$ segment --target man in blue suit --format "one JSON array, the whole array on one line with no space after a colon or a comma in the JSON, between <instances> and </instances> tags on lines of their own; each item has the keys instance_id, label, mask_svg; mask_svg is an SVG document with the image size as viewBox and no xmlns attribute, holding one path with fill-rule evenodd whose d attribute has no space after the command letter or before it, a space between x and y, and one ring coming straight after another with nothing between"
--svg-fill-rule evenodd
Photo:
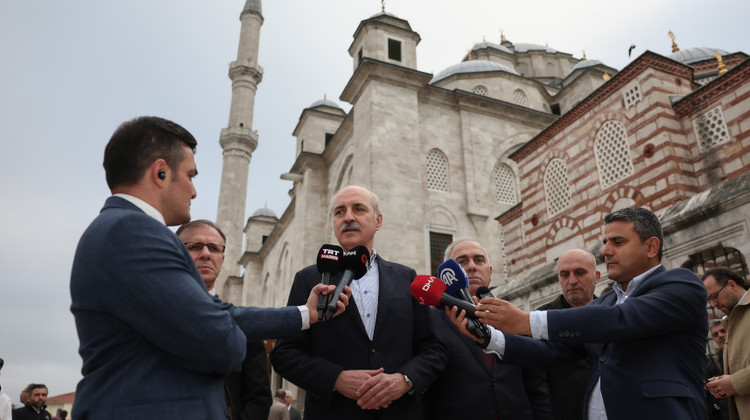
<instances>
[{"instance_id":1,"label":"man in blue suit","mask_svg":"<svg viewBox=\"0 0 750 420\"><path fill-rule=\"evenodd\" d=\"M104 164L108 186L112 192L100 214L82 235L74 259L71 277L72 310L79 336L83 378L78 384L73 419L225 419L223 377L238 369L245 356L246 340L296 334L318 320L309 316L309 310L316 311L318 294L331 292L334 287L314 286L307 302L299 306L276 309L235 307L209 295L185 246L167 227L190 221L190 201L197 195L191 179L197 175L194 154L197 142L189 132L177 124L159 117L140 117L123 124L116 130L105 149ZM342 312L348 297L342 294L338 312Z\"/></svg>"},{"instance_id":2,"label":"man in blue suit","mask_svg":"<svg viewBox=\"0 0 750 420\"><path fill-rule=\"evenodd\" d=\"M304 414L306 420L327 419L400 419L417 420L422 418L421 395L444 367L447 357L446 349L434 334L427 306L420 305L411 295L409 288L417 273L412 269L386 260L373 250L374 236L383 223L377 196L364 187L347 186L334 195L332 210L334 233L344 252L359 246L365 246L372 256L367 274L352 283L352 301L348 311L336 319L292 337L278 340L270 356L273 367L282 376L307 391ZM288 305L297 305L321 277L314 265L297 272L288 300ZM332 278L332 283L337 283L342 275Z\"/></svg>"},{"instance_id":3,"label":"man in blue suit","mask_svg":"<svg viewBox=\"0 0 750 420\"><path fill-rule=\"evenodd\" d=\"M587 306L563 310L523 312L508 302L494 298L481 299L477 313L482 321L502 331L493 330L487 349L497 354L508 363L550 366L557 362L571 360L589 354L591 360L595 361L583 408L588 419L705 419L707 415L703 393L702 374L705 341L708 329L705 305L707 292L696 275L683 268L667 270L661 265L663 236L658 218L650 211L640 208L629 208L616 211L605 217L605 231L602 252L609 277L616 282L613 289ZM451 313L453 320L466 336L465 318L454 309Z\"/></svg>"}]
</instances>

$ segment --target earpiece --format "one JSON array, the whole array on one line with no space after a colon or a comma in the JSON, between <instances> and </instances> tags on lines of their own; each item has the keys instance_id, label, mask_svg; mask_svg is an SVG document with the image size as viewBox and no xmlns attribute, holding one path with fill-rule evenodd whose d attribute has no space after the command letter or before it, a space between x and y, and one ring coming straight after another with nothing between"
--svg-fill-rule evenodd
<instances>
[{"instance_id":1,"label":"earpiece","mask_svg":"<svg viewBox=\"0 0 750 420\"><path fill-rule=\"evenodd\" d=\"M159 173L158 171L158 178L162 180L165 180L166 176L165 172L164 171L160 171Z\"/></svg>"}]
</instances>

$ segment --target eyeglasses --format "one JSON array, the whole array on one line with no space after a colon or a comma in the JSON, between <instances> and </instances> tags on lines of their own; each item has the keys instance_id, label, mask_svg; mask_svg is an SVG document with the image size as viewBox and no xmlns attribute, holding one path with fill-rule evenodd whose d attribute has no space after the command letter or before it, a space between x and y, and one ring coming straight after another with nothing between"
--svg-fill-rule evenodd
<instances>
[{"instance_id":1,"label":"eyeglasses","mask_svg":"<svg viewBox=\"0 0 750 420\"><path fill-rule=\"evenodd\" d=\"M711 302L717 300L718 298L719 293L727 286L728 282L727 282L716 292L708 296L708 301Z\"/></svg>"},{"instance_id":2,"label":"eyeglasses","mask_svg":"<svg viewBox=\"0 0 750 420\"><path fill-rule=\"evenodd\" d=\"M187 247L188 251L197 253L202 251L204 247L207 247L210 253L215 254L223 254L226 246L212 243L192 242L184 242L184 245Z\"/></svg>"}]
</instances>

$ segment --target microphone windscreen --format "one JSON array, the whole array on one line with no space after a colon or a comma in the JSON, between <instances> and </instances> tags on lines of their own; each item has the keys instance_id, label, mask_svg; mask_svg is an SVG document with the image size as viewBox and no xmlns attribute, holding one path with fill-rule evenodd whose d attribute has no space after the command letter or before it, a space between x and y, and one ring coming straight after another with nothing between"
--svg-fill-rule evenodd
<instances>
[{"instance_id":1,"label":"microphone windscreen","mask_svg":"<svg viewBox=\"0 0 750 420\"><path fill-rule=\"evenodd\" d=\"M410 286L411 295L423 305L436 306L441 306L441 299L446 287L437 277L426 275L418 275Z\"/></svg>"},{"instance_id":2,"label":"microphone windscreen","mask_svg":"<svg viewBox=\"0 0 750 420\"><path fill-rule=\"evenodd\" d=\"M358 279L365 275L369 267L369 252L365 246L357 246L351 250L343 253L342 265L344 270L350 270L353 274L353 279Z\"/></svg>"},{"instance_id":3,"label":"microphone windscreen","mask_svg":"<svg viewBox=\"0 0 750 420\"><path fill-rule=\"evenodd\" d=\"M318 254L316 266L319 273L330 273L332 276L341 271L341 260L343 252L342 248L336 245L324 244L320 249Z\"/></svg>"},{"instance_id":4,"label":"microphone windscreen","mask_svg":"<svg viewBox=\"0 0 750 420\"><path fill-rule=\"evenodd\" d=\"M475 295L480 299L488 297L494 297L494 296L488 287L484 286L480 286L476 291Z\"/></svg>"},{"instance_id":5,"label":"microphone windscreen","mask_svg":"<svg viewBox=\"0 0 750 420\"><path fill-rule=\"evenodd\" d=\"M452 259L448 259L441 264L438 268L439 276L442 281L447 287L447 293L456 296L460 296L459 294L461 289L468 288L469 284L466 273L458 262Z\"/></svg>"}]
</instances>

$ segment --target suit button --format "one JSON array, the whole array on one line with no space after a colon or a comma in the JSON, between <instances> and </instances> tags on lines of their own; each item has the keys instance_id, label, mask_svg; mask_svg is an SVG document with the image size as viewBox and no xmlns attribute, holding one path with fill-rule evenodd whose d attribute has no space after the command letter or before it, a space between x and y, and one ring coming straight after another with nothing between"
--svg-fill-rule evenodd
<instances>
[{"instance_id":1,"label":"suit button","mask_svg":"<svg viewBox=\"0 0 750 420\"><path fill-rule=\"evenodd\" d=\"M570 332L569 331L565 331L564 335L565 337L569 337L570 336Z\"/></svg>"},{"instance_id":2,"label":"suit button","mask_svg":"<svg viewBox=\"0 0 750 420\"><path fill-rule=\"evenodd\" d=\"M558 334L559 337L563 337L564 336L564 332L562 331L561 330Z\"/></svg>"},{"instance_id":3,"label":"suit button","mask_svg":"<svg viewBox=\"0 0 750 420\"><path fill-rule=\"evenodd\" d=\"M376 354L376 351L373 347L371 350L371 354L374 355Z\"/></svg>"},{"instance_id":4,"label":"suit button","mask_svg":"<svg viewBox=\"0 0 750 420\"><path fill-rule=\"evenodd\" d=\"M575 334L576 337L580 337L581 336L581 332L580 331L576 331Z\"/></svg>"},{"instance_id":5,"label":"suit button","mask_svg":"<svg viewBox=\"0 0 750 420\"><path fill-rule=\"evenodd\" d=\"M600 362L605 362L607 358L605 355L601 355L599 359Z\"/></svg>"}]
</instances>

